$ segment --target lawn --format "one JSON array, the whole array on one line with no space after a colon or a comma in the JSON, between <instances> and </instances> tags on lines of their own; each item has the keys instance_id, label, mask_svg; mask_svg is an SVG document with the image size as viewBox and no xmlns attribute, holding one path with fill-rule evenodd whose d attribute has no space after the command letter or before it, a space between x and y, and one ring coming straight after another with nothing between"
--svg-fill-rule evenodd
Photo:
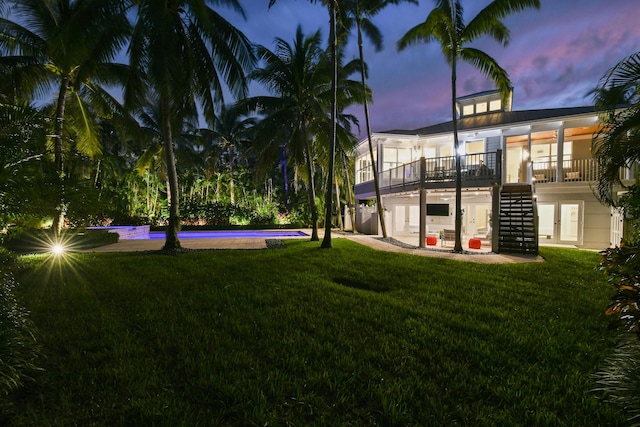
<instances>
[{"instance_id":1,"label":"lawn","mask_svg":"<svg viewBox=\"0 0 640 427\"><path fill-rule=\"evenodd\" d=\"M334 249L320 249L317 243L289 239L286 249L246 251L200 251L176 256L153 254L76 254L63 261L43 255L22 257L17 275L19 300L30 310L44 356L38 361L43 369L21 392L0 399L1 421L14 426L56 425L261 426L461 425L476 426L563 426L624 425L624 417L591 391L595 386L592 377L615 346L614 333L607 330L608 319L603 313L613 289L596 269L600 257L593 252L541 247L544 263L488 265L375 251L344 239L334 239Z\"/></svg>"}]
</instances>

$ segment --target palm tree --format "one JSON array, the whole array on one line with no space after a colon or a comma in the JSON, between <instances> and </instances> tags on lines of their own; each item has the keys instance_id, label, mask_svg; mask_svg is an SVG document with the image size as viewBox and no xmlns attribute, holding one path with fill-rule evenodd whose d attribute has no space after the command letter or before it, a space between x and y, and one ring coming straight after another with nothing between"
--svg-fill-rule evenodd
<instances>
[{"instance_id":1,"label":"palm tree","mask_svg":"<svg viewBox=\"0 0 640 427\"><path fill-rule=\"evenodd\" d=\"M256 140L261 143L255 147L258 168L264 171L270 168L275 160L279 160L284 149L289 160L295 166L304 165L307 184L312 227L312 241L319 240L317 229L318 215L315 198L315 181L316 169L314 165L320 159L322 164L328 165L330 154L327 148L330 136L331 120L329 111L332 95L332 85L330 56L321 47L322 42L319 30L308 36L303 35L302 28L298 27L293 45L279 38L276 39L276 47L273 52L262 46L258 48L258 53L264 63L264 67L256 70L251 74L251 78L267 87L274 95L249 98L243 102L245 111L257 111L264 116L257 128ZM345 77L353 72L355 64L351 62L340 68L339 90L341 106L346 106L359 101L363 95L361 85ZM339 115L340 125L338 130L346 134L350 134L350 123L354 121L353 117L346 115ZM327 183L332 189L333 179ZM345 142L349 138L340 138Z\"/></svg>"},{"instance_id":2,"label":"palm tree","mask_svg":"<svg viewBox=\"0 0 640 427\"><path fill-rule=\"evenodd\" d=\"M275 95L254 97L243 101L247 111L256 110L265 115L258 126L256 139L262 143L256 147L258 161L257 166L262 170L266 170L273 160L280 157L283 141L286 141L286 150L288 157L295 164L305 164L312 229L311 241L319 241L317 226L318 216L315 199L315 183L314 152L312 145L315 129L318 125L318 120L326 116L326 100L327 85L330 81L324 51L321 47L321 37L320 30L308 36L303 35L302 28L298 26L293 46L284 40L276 37L274 52L260 45L257 49L258 55L264 63L264 67L254 70L249 77L265 86Z\"/></svg>"},{"instance_id":3,"label":"palm tree","mask_svg":"<svg viewBox=\"0 0 640 427\"><path fill-rule=\"evenodd\" d=\"M347 0L345 6L345 14L356 24L357 39L359 50L359 57L361 65L361 77L362 85L366 88L366 71L363 47L363 32L375 47L376 51L381 51L383 37L379 30L373 23L371 19L386 7L393 4L398 4L404 1L418 5L417 0ZM363 105L365 117L365 123L375 188L377 206L383 237L386 238L387 234L383 208L381 199L377 169L373 148L369 110L366 98Z\"/></svg>"},{"instance_id":4,"label":"palm tree","mask_svg":"<svg viewBox=\"0 0 640 427\"><path fill-rule=\"evenodd\" d=\"M133 82L131 71L123 64L116 64L112 62L125 44L130 33L130 25L125 14L125 6L122 1L84 0L11 0L2 3L11 5L16 22L0 17L0 47L4 55L0 60L3 66L11 71L2 85L6 88L8 80L16 94L23 97L46 96L52 89L56 94L53 117L52 139L57 186L63 188L66 173L64 167L64 151L71 149L65 142L65 135L73 126L75 147L86 155L100 154L100 146L95 118L89 111L87 105L91 103L114 106L118 104L113 97L99 85L114 85L128 81ZM57 203L53 229L55 233L59 232L64 217L65 203L63 197ZM67 104L69 99L73 100L72 112L77 113L70 125L65 127L65 119L68 111Z\"/></svg>"},{"instance_id":5,"label":"palm tree","mask_svg":"<svg viewBox=\"0 0 640 427\"><path fill-rule=\"evenodd\" d=\"M205 120L211 125L214 121L216 106L224 104L222 81L226 84L235 97L245 97L247 92L246 73L255 62L250 44L245 36L208 5L212 4L232 6L239 14L243 12L238 0L178 0L169 2L153 0L131 0L137 9L137 18L129 50L131 66L145 73L150 92L157 101L160 118L160 130L164 147L165 162L169 187L170 210L164 249L173 250L181 247L178 235L180 224L178 186L175 157L173 148L175 133L180 131L173 128L174 121L183 122L180 118L193 116L200 107ZM128 93L127 101L135 103L135 97Z\"/></svg>"},{"instance_id":6,"label":"palm tree","mask_svg":"<svg viewBox=\"0 0 640 427\"><path fill-rule=\"evenodd\" d=\"M456 88L457 72L457 62L461 60L470 64L494 82L505 102L511 91L511 84L506 71L491 57L484 52L468 45L485 34L505 46L510 42L510 32L501 20L511 14L531 7L540 8L540 0L494 0L477 14L469 23L465 24L463 10L460 0L435 0L436 6L429 14L424 22L413 27L398 41L398 50L404 50L407 46L437 41L451 68L452 113L454 144L456 159L456 195L455 240L454 252L462 252L461 235L462 218L461 197L461 157L459 151L459 145L456 106L457 92Z\"/></svg>"},{"instance_id":7,"label":"palm tree","mask_svg":"<svg viewBox=\"0 0 640 427\"><path fill-rule=\"evenodd\" d=\"M331 218L333 210L332 185L333 181L335 156L336 137L337 103L337 75L338 71L337 48L337 20L338 0L310 0L311 4L319 1L328 8L330 16L330 35L329 40L332 63L332 88L331 121L329 147L329 160L327 182L327 187L325 195L325 232L321 246L324 248L331 248ZM273 6L277 0L270 0L269 7Z\"/></svg>"},{"instance_id":8,"label":"palm tree","mask_svg":"<svg viewBox=\"0 0 640 427\"><path fill-rule=\"evenodd\" d=\"M599 164L599 172L597 192L601 201L610 206L615 205L612 189L616 186L622 186L619 172L620 168L626 167L640 160L640 51L624 59L606 73L600 81L594 93L595 107L599 112L603 125L594 136L592 151Z\"/></svg>"},{"instance_id":9,"label":"palm tree","mask_svg":"<svg viewBox=\"0 0 640 427\"><path fill-rule=\"evenodd\" d=\"M217 149L215 150L218 154L217 162L224 162L225 159L229 175L229 183L230 203L235 204L234 165L238 163L241 159L241 152L239 149L248 145L249 138L257 121L254 117L249 117L245 116L240 108L227 107L223 106L213 125L212 130L205 129L199 130L200 134L208 135L213 144Z\"/></svg>"}]
</instances>

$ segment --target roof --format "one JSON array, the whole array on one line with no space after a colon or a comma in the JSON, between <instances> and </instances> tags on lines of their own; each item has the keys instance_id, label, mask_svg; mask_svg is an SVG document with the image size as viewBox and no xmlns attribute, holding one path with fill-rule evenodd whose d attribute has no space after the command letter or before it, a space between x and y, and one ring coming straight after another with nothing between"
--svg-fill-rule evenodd
<instances>
[{"instance_id":1,"label":"roof","mask_svg":"<svg viewBox=\"0 0 640 427\"><path fill-rule=\"evenodd\" d=\"M587 107L579 107L548 109L498 112L465 117L458 120L458 131L465 131L496 127L515 124L528 124L531 122L578 115L590 114L594 114L596 111L592 105ZM418 135L425 136L453 132L453 122L449 121L442 123L433 125L413 130L392 130L379 133L387 134L408 135Z\"/></svg>"}]
</instances>

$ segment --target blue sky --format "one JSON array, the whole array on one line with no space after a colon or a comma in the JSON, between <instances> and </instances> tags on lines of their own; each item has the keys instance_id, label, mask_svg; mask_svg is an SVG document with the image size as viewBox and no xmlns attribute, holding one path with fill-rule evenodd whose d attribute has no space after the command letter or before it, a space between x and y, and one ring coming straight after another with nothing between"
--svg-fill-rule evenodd
<instances>
[{"instance_id":1,"label":"blue sky","mask_svg":"<svg viewBox=\"0 0 640 427\"><path fill-rule=\"evenodd\" d=\"M514 110L591 105L590 93L605 72L625 57L640 50L640 33L638 0L541 0L541 9L528 11L511 16L504 21L511 32L511 43L505 48L490 39L481 39L475 45L494 57L508 72L514 87ZM411 28L424 20L435 3L430 0L419 0L419 6L409 4L389 7L373 19L384 35L384 49L379 53L365 46L365 57L370 69L369 84L375 94L371 111L373 132L395 129L414 129L450 119L450 71L437 44L413 46L399 53L396 48L397 41ZM275 36L292 42L298 23L306 34L321 29L324 36L328 36L328 11L305 0L278 0L275 6L268 10L268 0L239 0L245 10L246 21L233 11L221 9L222 13L253 42L272 48ZM459 96L493 88L491 84L472 68L465 66L459 70L458 91ZM463 2L467 20L489 1L467 0ZM347 59L357 57L357 48L351 36ZM361 118L361 128L365 127L359 107L350 111ZM252 86L252 96L263 93L259 87Z\"/></svg>"}]
</instances>

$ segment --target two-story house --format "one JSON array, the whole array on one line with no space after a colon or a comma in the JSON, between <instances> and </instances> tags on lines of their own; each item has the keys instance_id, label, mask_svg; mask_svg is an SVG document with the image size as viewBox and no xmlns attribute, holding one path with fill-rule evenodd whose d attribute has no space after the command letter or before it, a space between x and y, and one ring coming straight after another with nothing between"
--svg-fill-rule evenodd
<instances>
[{"instance_id":1,"label":"two-story house","mask_svg":"<svg viewBox=\"0 0 640 427\"><path fill-rule=\"evenodd\" d=\"M601 124L593 107L586 107L512 111L510 100L503 104L497 91L489 91L457 99L459 148L461 159L463 226L463 242L479 239L494 252L512 252L537 253L539 244L562 244L591 249L601 249L620 242L622 223L621 215L598 201L592 189L598 174L597 165L591 154L592 136ZM387 231L390 236L415 239L415 245L423 247L437 239L437 246L449 244L455 216L455 183L456 173L452 121L413 130L396 130L372 134ZM379 224L375 202L376 198L367 139L358 144L355 191L357 206L356 225L359 232L374 234L379 233ZM632 171L625 170L623 178L633 179Z\"/></svg>"}]
</instances>

